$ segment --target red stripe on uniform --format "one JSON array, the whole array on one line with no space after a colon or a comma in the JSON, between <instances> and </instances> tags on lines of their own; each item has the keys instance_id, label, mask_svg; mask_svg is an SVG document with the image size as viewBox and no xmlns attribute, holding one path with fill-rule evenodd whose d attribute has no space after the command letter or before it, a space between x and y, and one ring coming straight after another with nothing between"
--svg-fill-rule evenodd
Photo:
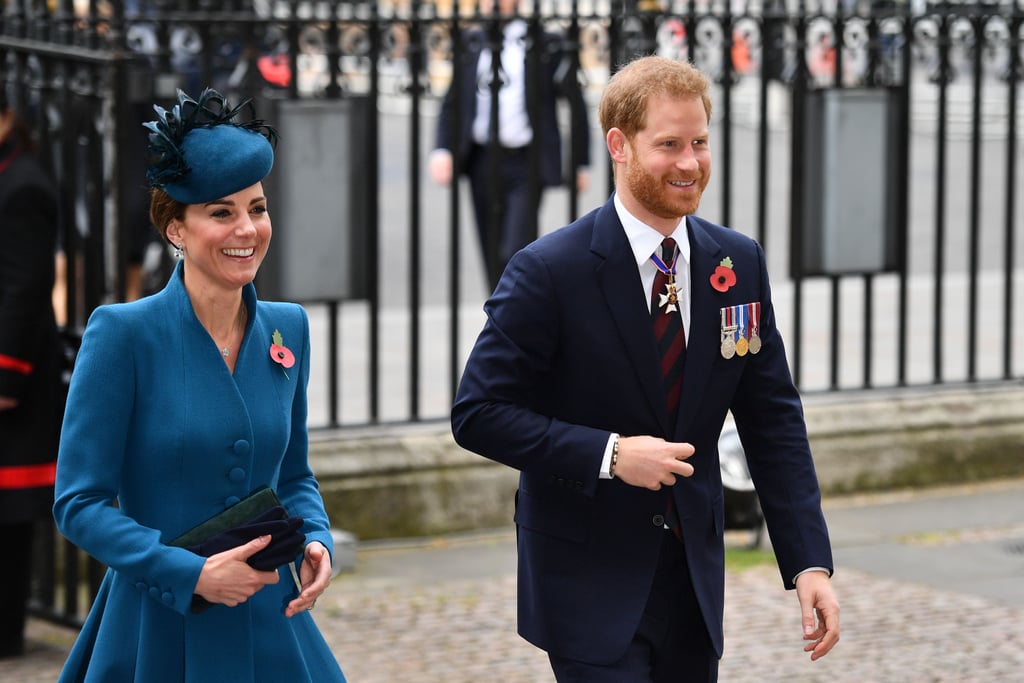
<instances>
[{"instance_id":1,"label":"red stripe on uniform","mask_svg":"<svg viewBox=\"0 0 1024 683\"><path fill-rule=\"evenodd\" d=\"M0 354L0 369L4 369L9 370L23 374L28 375L32 372L33 366L30 362L10 356L2 354Z\"/></svg>"},{"instance_id":2,"label":"red stripe on uniform","mask_svg":"<svg viewBox=\"0 0 1024 683\"><path fill-rule=\"evenodd\" d=\"M0 466L0 489L22 489L54 485L56 469L56 462L46 463L47 464L18 466Z\"/></svg>"}]
</instances>

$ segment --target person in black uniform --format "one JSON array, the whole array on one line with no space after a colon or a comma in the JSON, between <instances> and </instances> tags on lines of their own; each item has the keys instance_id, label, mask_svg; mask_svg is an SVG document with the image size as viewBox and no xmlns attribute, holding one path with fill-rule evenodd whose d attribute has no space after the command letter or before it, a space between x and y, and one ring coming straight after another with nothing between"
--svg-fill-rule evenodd
<instances>
[{"instance_id":1,"label":"person in black uniform","mask_svg":"<svg viewBox=\"0 0 1024 683\"><path fill-rule=\"evenodd\" d=\"M18 656L24 652L24 631L30 586L33 532L36 520L50 518L60 425L63 407L60 373L60 345L51 298L58 224L56 193L50 180L32 153L32 140L27 127L14 109L6 93L0 88L0 244L0 374L0 547L4 547L4 561L0 563L0 657Z\"/></svg>"}]
</instances>

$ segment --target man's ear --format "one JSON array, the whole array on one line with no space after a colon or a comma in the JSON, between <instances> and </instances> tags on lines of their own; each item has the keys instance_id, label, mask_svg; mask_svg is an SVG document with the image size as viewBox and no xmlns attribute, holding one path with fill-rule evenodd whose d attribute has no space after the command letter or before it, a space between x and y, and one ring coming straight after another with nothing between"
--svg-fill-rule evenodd
<instances>
[{"instance_id":1,"label":"man's ear","mask_svg":"<svg viewBox=\"0 0 1024 683\"><path fill-rule=\"evenodd\" d=\"M626 153L625 149L628 143L626 136L619 128L610 128L606 136L606 143L611 159L617 163L626 163Z\"/></svg>"}]
</instances>

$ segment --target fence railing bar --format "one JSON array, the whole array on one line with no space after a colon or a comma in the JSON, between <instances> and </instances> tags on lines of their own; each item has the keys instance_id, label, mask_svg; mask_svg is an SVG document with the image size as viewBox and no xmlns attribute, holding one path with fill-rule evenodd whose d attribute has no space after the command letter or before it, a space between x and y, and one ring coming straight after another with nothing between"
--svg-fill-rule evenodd
<instances>
[{"instance_id":1,"label":"fence railing bar","mask_svg":"<svg viewBox=\"0 0 1024 683\"><path fill-rule=\"evenodd\" d=\"M984 23L980 17L974 15L970 21L974 33L973 37L974 47L972 56L973 78L973 99L971 111L971 137L973 141L970 152L970 187L968 239L968 313L967 338L967 377L971 382L977 378L979 310L978 293L981 205L980 201L982 165L982 122L983 72L982 73Z\"/></svg>"},{"instance_id":2,"label":"fence railing bar","mask_svg":"<svg viewBox=\"0 0 1024 683\"><path fill-rule=\"evenodd\" d=\"M1015 267L1017 199L1017 157L1019 146L1017 120L1018 111L1017 102L1021 66L1020 43L1021 18L1018 12L1010 20L1009 58L1006 72L1007 106L1007 138L1005 166L1004 205L1004 262L1003 331L1002 343L1003 351L1003 379L1013 378L1013 344L1016 319L1014 278Z\"/></svg>"},{"instance_id":3,"label":"fence railing bar","mask_svg":"<svg viewBox=\"0 0 1024 683\"><path fill-rule=\"evenodd\" d=\"M841 324L844 316L840 286L841 280L839 276L833 275L828 277L830 294L829 331L829 336L827 341L829 350L829 387L833 390L840 389L839 365L840 354Z\"/></svg>"},{"instance_id":4,"label":"fence railing bar","mask_svg":"<svg viewBox=\"0 0 1024 683\"><path fill-rule=\"evenodd\" d=\"M611 16L584 15L573 1L571 14L551 20L565 31L580 67L614 70L628 55L662 49L709 67L722 90L714 102L724 127L716 145L722 223L753 229L775 268L776 250L790 250L790 280L773 273L780 307L795 333L787 340L794 379L805 393L987 381L988 364L1005 380L1019 380L1019 311L1018 109L1022 12L1020 4L959 8L935 5L919 17L905 8L829 15L829 10L798 3L792 14L779 4L740 13L680 0L668 11L631 14L634 3L615 2ZM418 11L431 3L416 0L412 14L378 9L388 3L330 3L329 17L261 17L245 11L189 11L106 16L91 2L85 16L72 17L70 1L57 3L57 12L0 16L0 61L19 90L32 94L47 112L60 112L38 131L58 181L62 215L78 217L62 234L70 282L66 298L69 328L80 329L95 306L121 297L126 221L118 197L121 160L107 158L127 123L107 119L136 64L148 60L162 76L174 75L180 55L169 45L177 30L187 30L206 47L227 31L243 43L250 70L238 93L275 99L367 97L367 157L358 159L369 197L366 221L366 306L352 316L364 334L351 348L369 350L366 367L343 367L350 336L345 302L325 299L327 356L326 420L312 429L384 427L412 422L445 424L448 408L427 383L447 380L449 405L458 383L464 353L466 265L475 263L477 241L464 239L466 217L458 181L444 195L448 218L447 290L429 301L420 281L429 273L428 190L420 183L423 145L436 99L433 40L443 33L451 61L463 59L462 32L489 19ZM915 246L936 250L915 263L909 255L909 228L897 231L896 279L863 272L819 275L802 274L799 194L810 179L800 167L805 149L803 98L813 90L854 87L898 89L897 138L905 141L896 155L897 225L911 226L910 202L930 203L930 196L912 192L911 177L927 176L935 216L918 221ZM401 367L398 383L383 349L396 311L381 300L382 263L392 233L382 225L381 209L383 136L389 122L376 115L396 101L409 108L408 209L395 233L408 237L408 306L400 303ZM33 608L56 621L79 625L84 601L97 590L103 568L56 537L62 564L53 566L49 592L38 591ZM1006 137L1002 221L981 222L984 141L998 127ZM283 87L262 82L251 54L270 30L282 35L292 78ZM735 70L732 29L749 24L761 27L760 61L750 73ZM830 32L836 55L832 71L808 71L818 31ZM224 66L210 50L191 55L188 77L210 81ZM126 31L151 24L156 46L144 55L127 50ZM768 152L790 155L789 197L772 197L774 162L786 163ZM782 128L773 125L772 80L791 97L792 116ZM1006 98L1006 126L990 124L984 99ZM988 315L1003 317L998 356L988 350ZM910 152L911 134L919 135L933 169L921 169ZM992 275L1002 279L1002 304L983 309ZM994 20L1006 22L1009 37L993 44L983 30ZM447 348L430 356L435 320L448 332ZM1007 50L1006 74L993 78L992 50ZM979 248L990 239L1001 242L1003 259L985 259ZM381 405L395 385L410 389L407 403ZM788 209L792 234L779 240L771 230ZM684 40L665 44L665 21L685 29ZM911 131L923 100L932 129ZM748 214L743 203L749 190L738 183L750 175L757 196ZM569 186L567 221L576 218L580 196ZM777 46L781 72L769 74L765 55ZM962 283L967 292L967 319L959 330L961 292L952 288ZM407 66L412 79L409 91L390 86L405 75L397 66ZM842 365L859 361L851 328L863 337L859 369ZM848 39L859 25L868 27L866 45ZM313 92L299 77L318 63ZM970 170L970 182L949 179L953 169ZM571 3L533 3L555 13ZM933 88L920 76L934 60ZM317 48L302 43L312 31L323 41ZM898 50L884 40L894 34L904 38ZM914 26L932 27L933 36L917 36ZM970 220L949 220L966 205ZM446 359L448 367L436 376L429 371ZM961 348L966 348L967 372L960 371ZM754 164L742 177L734 163ZM882 355L892 335L893 358ZM590 30L600 33L600 46L589 40ZM606 187L614 187L608 161ZM391 279L401 293L406 281Z\"/></svg>"},{"instance_id":5,"label":"fence railing bar","mask_svg":"<svg viewBox=\"0 0 1024 683\"><path fill-rule=\"evenodd\" d=\"M370 115L367 125L369 157L366 161L367 189L370 199L367 205L367 258L368 296L370 304L369 355L369 411L371 422L377 422L380 418L380 343L381 339L380 300L380 269L378 256L380 252L380 188L379 184L381 143L378 116ZM370 81L368 111L374 113L379 110L380 76L377 60L373 58L370 62ZM372 3L370 23L370 55L379 55L381 48L381 37L377 27L377 14L376 3Z\"/></svg>"},{"instance_id":6,"label":"fence railing bar","mask_svg":"<svg viewBox=\"0 0 1024 683\"><path fill-rule=\"evenodd\" d=\"M861 387L865 389L870 388L872 384L872 363L874 344L874 317L875 313L874 300L874 287L875 279L873 274L866 272L863 276L864 298L864 308L862 324L864 328L862 348L862 374Z\"/></svg>"}]
</instances>

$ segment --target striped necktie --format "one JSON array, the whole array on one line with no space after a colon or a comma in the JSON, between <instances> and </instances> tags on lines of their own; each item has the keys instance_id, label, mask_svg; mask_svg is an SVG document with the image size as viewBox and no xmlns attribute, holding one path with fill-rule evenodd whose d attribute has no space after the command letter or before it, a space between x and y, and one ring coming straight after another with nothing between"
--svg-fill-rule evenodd
<instances>
[{"instance_id":1,"label":"striped necktie","mask_svg":"<svg viewBox=\"0 0 1024 683\"><path fill-rule=\"evenodd\" d=\"M658 270L654 282L651 307L655 336L660 353L662 382L670 418L674 425L680 399L683 374L683 366L686 344L675 284L675 256L676 242L671 238L666 238L662 243L662 252L659 263L655 260Z\"/></svg>"},{"instance_id":2,"label":"striped necktie","mask_svg":"<svg viewBox=\"0 0 1024 683\"><path fill-rule=\"evenodd\" d=\"M686 344L675 280L676 243L671 237L662 241L660 258L651 258L658 269L653 286L651 312L655 335L660 355L662 384L671 423L674 427L680 401ZM681 539L681 524L670 492L665 516L668 524L676 536Z\"/></svg>"}]
</instances>

